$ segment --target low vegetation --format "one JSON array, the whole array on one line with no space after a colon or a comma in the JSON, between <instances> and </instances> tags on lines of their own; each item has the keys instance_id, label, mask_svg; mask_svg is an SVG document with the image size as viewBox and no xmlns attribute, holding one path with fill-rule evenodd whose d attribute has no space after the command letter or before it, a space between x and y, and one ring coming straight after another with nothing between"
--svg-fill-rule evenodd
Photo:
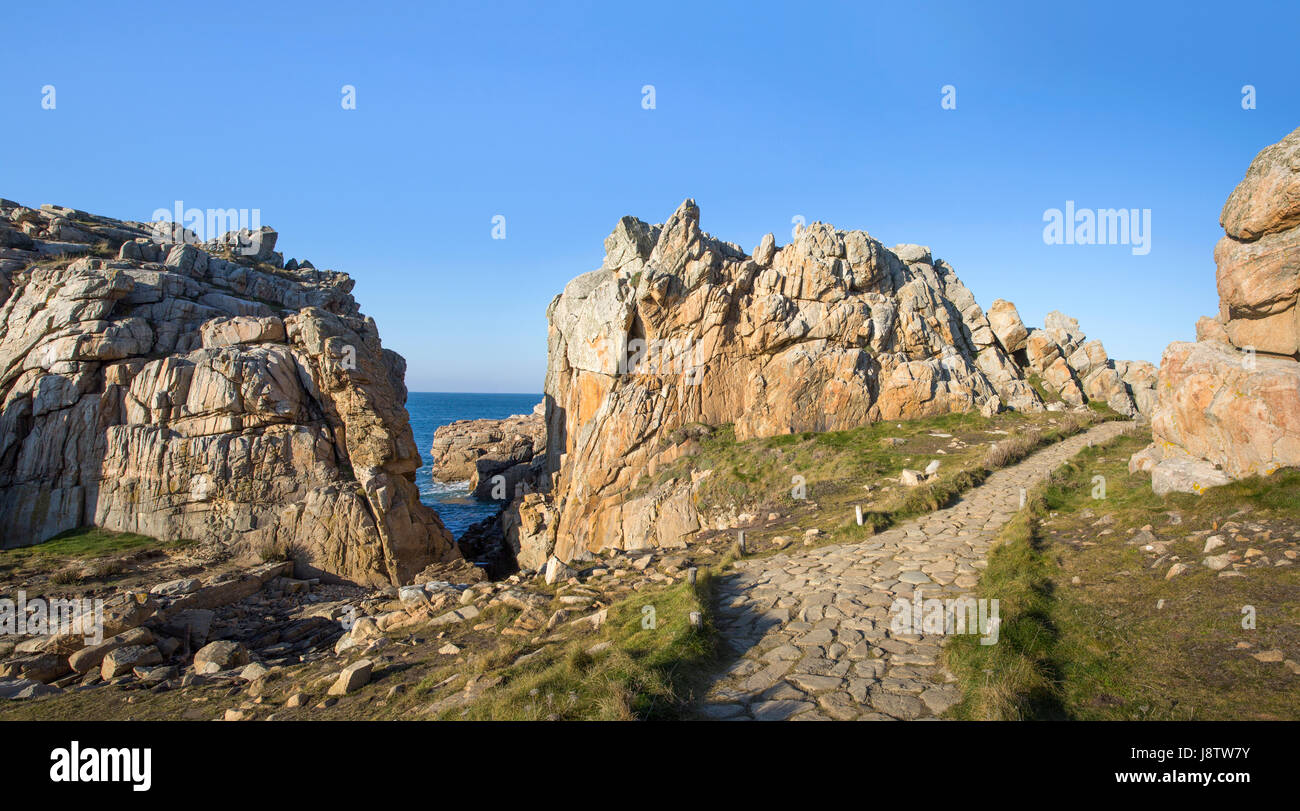
<instances>
[{"instance_id":1,"label":"low vegetation","mask_svg":"<svg viewBox=\"0 0 1300 811\"><path fill-rule=\"evenodd\" d=\"M1040 448L1073 435L1115 415L1068 411L1030 415L1008 412L989 419L976 414L957 414L905 422L877 423L845 431L796 434L737 442L727 426L698 438L698 449L659 474L659 479L689 475L690 471L711 470L700 486L696 504L703 515L751 512L757 519L746 532L750 555L783 549L792 532L819 531L807 546L857 541L904 520L945 507L964 492L982 483L991 471L1014 464ZM903 469L921 470L937 460L938 471L913 487L899 484ZM802 483L805 499L796 498L791 484ZM772 511L782 517L773 523L761 520ZM706 541L721 531L705 530L700 537ZM864 521L858 526L855 511L861 507Z\"/></svg>"},{"instance_id":2,"label":"low vegetation","mask_svg":"<svg viewBox=\"0 0 1300 811\"><path fill-rule=\"evenodd\" d=\"M30 594L39 594L41 579L55 586L81 585L113 578L128 569L124 557L138 558L160 555L192 545L191 541L166 542L140 534L115 532L98 528L81 528L62 533L42 544L0 551L0 582L24 581Z\"/></svg>"},{"instance_id":3,"label":"low vegetation","mask_svg":"<svg viewBox=\"0 0 1300 811\"><path fill-rule=\"evenodd\" d=\"M1155 497L1144 474L1128 474L1127 459L1149 442L1149 436L1131 432L1106 445L1086 449L1031 495L1025 508L1003 528L979 585L979 597L1000 600L1001 638L997 645L983 646L973 637L955 637L945 650L948 665L960 680L966 698L950 714L964 719L1294 719L1300 716L1300 608L1300 573L1291 563L1300 553L1300 471L1284 471L1212 489L1201 497L1185 494ZM1213 551L1231 554L1232 564L1218 572L1203 564L1210 537L1224 544Z\"/></svg>"},{"instance_id":4,"label":"low vegetation","mask_svg":"<svg viewBox=\"0 0 1300 811\"><path fill-rule=\"evenodd\" d=\"M472 620L451 626L407 628L393 633L368 686L336 702L323 694L339 667L333 659L278 672L260 695L277 719L303 719L648 720L692 717L695 701L719 666L713 617L713 575L727 570L734 556L729 535L710 545L707 539L688 553L699 569L695 584L681 582L636 592L605 609L605 620L596 630L570 627L551 632L517 633L518 610L499 603ZM999 467L1012 464L1045 445L1084 430L1105 416L1087 412L1057 412L1034 415L957 415L900 423L883 423L840 432L803 434L737 442L728 430L684 429L698 444L697 452L679 465L715 471L704 497L774 505L782 517L753 532L748 555L772 552L772 536L816 526L824 531L807 545L859 540L897 521L943 507ZM159 692L140 702L138 691L115 686L13 705L6 717L215 718L230 704L224 687L206 686ZM37 548L10 551L67 566L79 559L81 576L92 566L110 567L121 557L166 546L149 538L84 529ZM898 484L903 468L921 469L937 458L940 471L913 488ZM808 499L789 499L792 470L804 473ZM263 561L288 560L294 550L270 545L256 551ZM852 506L864 505L864 525L856 525ZM285 702L295 691L308 697L291 708ZM1049 714L1037 705L1030 714Z\"/></svg>"},{"instance_id":5,"label":"low vegetation","mask_svg":"<svg viewBox=\"0 0 1300 811\"><path fill-rule=\"evenodd\" d=\"M537 657L496 671L504 683L464 709L450 708L440 716L447 719L499 720L664 720L685 717L715 657L715 638L709 610L711 578L704 570L694 586L685 582L612 605L600 632L548 647ZM702 627L693 629L689 620L692 611L701 615ZM424 678L422 685L437 684L436 675Z\"/></svg>"}]
</instances>

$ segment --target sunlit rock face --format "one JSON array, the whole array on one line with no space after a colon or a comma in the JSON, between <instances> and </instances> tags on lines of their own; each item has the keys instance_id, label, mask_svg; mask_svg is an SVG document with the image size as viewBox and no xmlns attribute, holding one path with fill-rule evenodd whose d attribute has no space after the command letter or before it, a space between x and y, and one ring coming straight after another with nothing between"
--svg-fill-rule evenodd
<instances>
[{"instance_id":1,"label":"sunlit rock face","mask_svg":"<svg viewBox=\"0 0 1300 811\"><path fill-rule=\"evenodd\" d=\"M244 239L245 252L222 245L160 242L147 224L121 222L52 206L35 211L4 200L0 204L4 302L0 309L0 524L5 548L39 543L64 530L89 525L169 539L214 539L251 553L274 544L295 554L304 570L368 584L402 583L429 564L456 555L454 543L434 511L420 504L413 476L420 464L405 408L404 360L381 345L375 323L358 310L348 275L283 261L270 228Z\"/></svg>"},{"instance_id":2,"label":"sunlit rock face","mask_svg":"<svg viewBox=\"0 0 1300 811\"><path fill-rule=\"evenodd\" d=\"M1221 309L1215 318L1202 318L1197 324L1197 342L1174 342L1166 348L1159 371L1158 400L1152 416L1153 444L1130 460L1131 470L1151 470L1157 492L1177 490L1196 492L1228 480L1300 465L1300 308L1296 305L1300 289L1300 132L1299 128L1278 143L1261 150L1225 204L1220 221L1226 233L1214 250Z\"/></svg>"},{"instance_id":3,"label":"sunlit rock face","mask_svg":"<svg viewBox=\"0 0 1300 811\"><path fill-rule=\"evenodd\" d=\"M514 545L534 559L552 552L566 562L606 548L629 549L682 545L699 527L689 482L644 482L683 452L691 424L733 424L737 440L793 432L843 429L871 422L1004 407L1032 411L1044 408L1015 355L1040 331L1041 350L1055 352L1056 368L1046 386L1070 392L1078 404L1098 397L1128 414L1137 413L1129 385L1096 341L1086 345L1073 318L1031 334L1008 301L997 304L992 322L950 266L916 244L887 248L864 231L841 231L819 222L802 229L792 243L779 248L770 234L750 253L701 231L699 209L689 199L663 224L653 225L625 216L606 240L603 267L573 279L549 307L549 353L546 383L548 462L555 479L551 493L514 506Z\"/></svg>"}]
</instances>

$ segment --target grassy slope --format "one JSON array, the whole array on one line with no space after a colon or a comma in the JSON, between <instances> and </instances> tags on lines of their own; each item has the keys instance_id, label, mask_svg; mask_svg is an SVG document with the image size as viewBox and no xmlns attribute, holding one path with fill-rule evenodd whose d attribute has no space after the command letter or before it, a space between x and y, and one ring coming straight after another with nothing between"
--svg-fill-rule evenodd
<instances>
[{"instance_id":1,"label":"grassy slope","mask_svg":"<svg viewBox=\"0 0 1300 811\"><path fill-rule=\"evenodd\" d=\"M693 588L685 582L613 605L601 632L550 647L543 655L522 665L510 665L494 673L503 677L504 684L464 710L455 707L441 714L443 719L499 720L635 720L673 719L682 716L715 659L715 637L709 614L711 577L704 571ZM689 613L699 611L705 624L698 630L690 628ZM434 673L424 679L417 691L440 681ZM653 609L653 622L644 610L647 606ZM588 653L598 645L605 649Z\"/></svg>"},{"instance_id":2,"label":"grassy slope","mask_svg":"<svg viewBox=\"0 0 1300 811\"><path fill-rule=\"evenodd\" d=\"M1281 663L1257 662L1253 653L1280 648L1289 659L1300 659L1300 569L1272 564L1300 545L1300 472L1286 471L1267 479L1250 479L1209 491L1203 498L1179 493L1162 499L1151 492L1148 476L1127 473L1128 456L1145 446L1150 438L1131 434L1083 453L1058 473L1005 528L978 587L981 597L1000 599L1001 641L984 647L971 637L955 637L945 652L967 695L951 715L978 719L1240 719L1300 717L1300 678ZM1213 532L1229 539L1225 550L1240 553L1243 577L1222 577L1201 564L1205 539ZM1164 555L1128 541L1145 527L1167 548ZM1255 606L1258 626L1252 631L1242 627L1242 606ZM1270 557L1270 565L1256 565L1243 554L1254 546ZM1175 556L1190 569L1169 581L1165 577ZM1106 478L1106 499L1092 498L1096 475Z\"/></svg>"},{"instance_id":3,"label":"grassy slope","mask_svg":"<svg viewBox=\"0 0 1300 811\"><path fill-rule=\"evenodd\" d=\"M758 554L777 551L776 538L802 539L797 534L812 527L822 531L815 545L860 541L898 522L942 508L963 492L982 483L990 471L1013 464L1041 447L1067 437L1115 414L1045 413L1030 415L1008 412L991 419L975 414L957 414L898 423L878 423L845 431L798 434L736 442L726 429L702 440L698 452L679 460L658 478L687 475L689 469L713 471L701 483L696 503L702 513L721 508L749 509L762 517L769 509L781 512L781 521L765 524L761 520L747 532L747 545ZM902 469L922 469L933 460L941 462L936 477L911 489L897 484ZM792 498L791 475L801 475L806 482L807 500ZM856 525L854 506L863 506L864 526ZM725 531L705 530L699 534L705 542Z\"/></svg>"},{"instance_id":4,"label":"grassy slope","mask_svg":"<svg viewBox=\"0 0 1300 811\"><path fill-rule=\"evenodd\" d=\"M45 543L0 551L0 585L24 587L29 596L38 596L47 590L76 585L81 588L102 586L112 581L129 568L123 558L158 555L190 545L191 541L164 542L148 536L110 531L97 528L82 528L61 533Z\"/></svg>"},{"instance_id":5,"label":"grassy slope","mask_svg":"<svg viewBox=\"0 0 1300 811\"><path fill-rule=\"evenodd\" d=\"M711 582L707 572L701 571L695 588L683 582L611 605L606 623L597 631L576 632L571 638L543 647L541 655L519 664L511 664L538 645L498 633L517 613L505 607L492 608L477 619L496 628L476 633L467 622L434 639L418 632L414 641L409 629L390 635L396 643L385 650L386 660L377 661L370 684L328 707L318 707L342 665L334 661L276 673L253 714L264 719L272 711L279 720L483 720L621 720L681 718L714 661L714 635L709 613ZM0 720L151 719L212 720L248 698L227 686L208 686L148 694L129 683L28 701L0 703ZM501 684L465 706L453 703L439 710L437 702L456 696L468 682L485 674L503 677ZM282 706L289 695L300 690L309 697L305 707L289 708ZM458 658L437 653L449 641L465 647L466 655ZM691 629L688 615L695 610L703 615L703 629ZM655 626L645 628L643 606L654 606ZM587 651L605 642L605 650Z\"/></svg>"}]
</instances>

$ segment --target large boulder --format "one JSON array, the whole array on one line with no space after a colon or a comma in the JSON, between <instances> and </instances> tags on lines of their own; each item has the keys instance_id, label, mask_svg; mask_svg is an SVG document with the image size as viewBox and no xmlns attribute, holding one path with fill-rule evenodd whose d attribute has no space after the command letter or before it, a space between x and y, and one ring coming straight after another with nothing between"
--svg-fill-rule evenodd
<instances>
[{"instance_id":1,"label":"large boulder","mask_svg":"<svg viewBox=\"0 0 1300 811\"><path fill-rule=\"evenodd\" d=\"M237 668L249 664L250 660L249 653L241 643L229 639L209 643L195 653L193 661L195 672L202 674L208 674Z\"/></svg>"},{"instance_id":2,"label":"large boulder","mask_svg":"<svg viewBox=\"0 0 1300 811\"><path fill-rule=\"evenodd\" d=\"M1244 178L1230 195L1221 212L1220 223L1229 237L1244 241L1256 240L1267 234L1290 230L1300 225L1300 128L1278 142L1263 149L1251 163Z\"/></svg>"},{"instance_id":3,"label":"large boulder","mask_svg":"<svg viewBox=\"0 0 1300 811\"><path fill-rule=\"evenodd\" d=\"M1156 491L1182 490L1194 492L1230 480L1300 465L1300 313L1296 298L1300 293L1300 132L1299 128L1278 143L1261 151L1225 204L1220 221L1226 232L1214 250L1221 309L1215 318L1203 318L1196 324L1197 343L1170 343L1162 359L1152 422L1153 444L1131 459L1130 469L1151 471Z\"/></svg>"},{"instance_id":4,"label":"large boulder","mask_svg":"<svg viewBox=\"0 0 1300 811\"><path fill-rule=\"evenodd\" d=\"M1254 158L1245 176L1226 201L1219 220L1226 233L1215 248L1217 286L1220 298L1219 318L1234 346L1283 355L1300 354L1300 308L1296 307L1300 290L1300 128L1279 142L1264 149Z\"/></svg>"},{"instance_id":5,"label":"large boulder","mask_svg":"<svg viewBox=\"0 0 1300 811\"><path fill-rule=\"evenodd\" d=\"M1297 298L1300 294L1300 226L1283 232L1267 234L1252 242L1242 242L1225 235L1215 248L1216 279L1220 300L1220 317L1231 341L1238 347L1254 347L1257 351L1293 356L1300 352L1300 310L1297 306Z\"/></svg>"},{"instance_id":6,"label":"large boulder","mask_svg":"<svg viewBox=\"0 0 1300 811\"><path fill-rule=\"evenodd\" d=\"M996 299L991 306L988 315L991 327L1003 349L1008 353L1014 353L1025 348L1028 335L1028 331L1013 303L1002 299Z\"/></svg>"},{"instance_id":7,"label":"large boulder","mask_svg":"<svg viewBox=\"0 0 1300 811\"><path fill-rule=\"evenodd\" d=\"M1158 389L1159 401L1152 419L1153 435L1161 460L1182 454L1211 463L1231 478L1270 473L1283 466L1300 466L1300 363L1287 359L1248 355L1216 343L1175 342L1166 349L1161 363Z\"/></svg>"},{"instance_id":8,"label":"large boulder","mask_svg":"<svg viewBox=\"0 0 1300 811\"><path fill-rule=\"evenodd\" d=\"M265 228L244 235L252 253L213 253L193 244L158 243L148 226L77 214L78 227L118 249L118 259L86 257L36 265L33 260L8 276L11 287L0 308L0 518L5 548L40 543L65 530L90 525L165 539L216 539L248 553L270 546L291 549L304 571L376 586L404 582L431 563L457 555L453 541L434 511L421 504L413 476L420 465L405 406L404 360L381 345L375 323L359 311L346 273L276 268L275 233ZM37 219L35 245L42 249L64 210L0 208L0 220Z\"/></svg>"}]
</instances>

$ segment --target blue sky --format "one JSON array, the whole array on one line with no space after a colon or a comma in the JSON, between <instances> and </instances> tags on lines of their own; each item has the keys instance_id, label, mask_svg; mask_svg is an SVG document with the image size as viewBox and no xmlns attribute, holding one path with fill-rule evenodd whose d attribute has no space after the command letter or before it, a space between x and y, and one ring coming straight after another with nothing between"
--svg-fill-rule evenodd
<instances>
[{"instance_id":1,"label":"blue sky","mask_svg":"<svg viewBox=\"0 0 1300 811\"><path fill-rule=\"evenodd\" d=\"M179 200L199 208L258 208L286 254L353 274L361 307L378 321L385 344L407 356L411 390L540 391L545 370L546 306L569 278L600 265L603 239L624 213L659 223L687 196L697 199L706 231L750 249L770 230L787 243L793 216L868 231L886 244L920 242L951 263L982 305L1009 297L1031 325L1055 308L1071 314L1116 357L1157 360L1166 342L1193 337L1195 319L1217 310L1212 253L1221 206L1257 151L1300 125L1294 54L1300 5L1236 2L1228 9L1192 3L985 4L609 3L437 3L317 3L19 4L5 9L6 68L0 78L0 195L29 204L56 203L139 221ZM1126 245L1044 245L1043 212L1069 200L1081 208L1151 209L1151 251L1136 257ZM956 110L941 109L942 86L956 87ZM341 109L343 85L356 87L356 110ZM506 240L491 239L493 216L506 217ZM1245 84L1256 87L1257 108L1241 109ZM642 109L642 86L655 86L655 110ZM41 109L45 85L55 86L56 109Z\"/></svg>"}]
</instances>

